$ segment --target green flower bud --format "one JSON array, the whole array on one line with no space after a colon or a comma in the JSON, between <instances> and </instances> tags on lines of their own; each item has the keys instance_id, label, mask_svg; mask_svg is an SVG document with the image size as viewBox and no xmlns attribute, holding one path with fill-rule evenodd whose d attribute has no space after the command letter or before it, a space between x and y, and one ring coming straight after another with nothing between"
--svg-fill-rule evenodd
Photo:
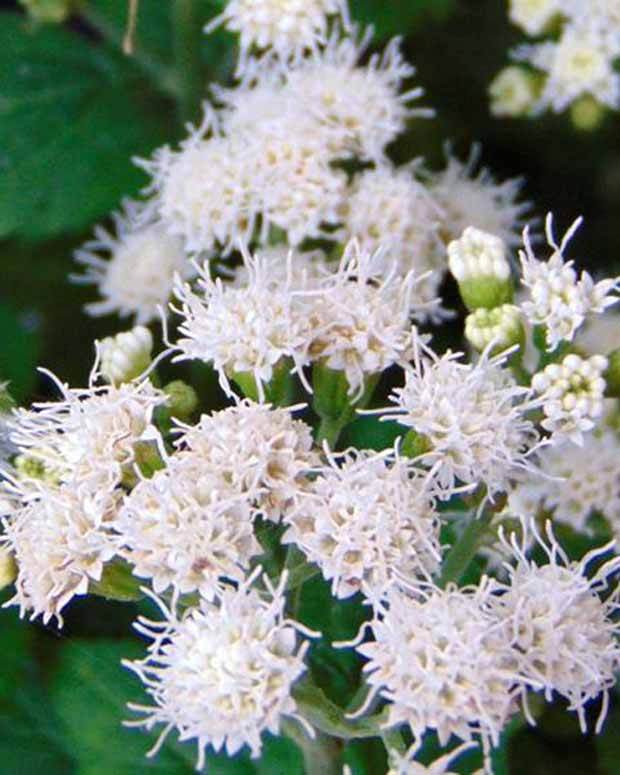
<instances>
[{"instance_id":1,"label":"green flower bud","mask_svg":"<svg viewBox=\"0 0 620 775\"><path fill-rule=\"evenodd\" d=\"M519 345L522 352L525 341L525 332L518 307L508 304L504 304L491 309L482 307L477 309L468 316L465 322L465 336L475 349L482 352L493 340L495 343L493 352L500 352L514 345Z\"/></svg>"},{"instance_id":2,"label":"green flower bud","mask_svg":"<svg viewBox=\"0 0 620 775\"><path fill-rule=\"evenodd\" d=\"M7 548L4 547L0 547L0 590L3 589L13 583L17 576L17 566L14 558Z\"/></svg>"},{"instance_id":3,"label":"green flower bud","mask_svg":"<svg viewBox=\"0 0 620 775\"><path fill-rule=\"evenodd\" d=\"M61 23L66 20L75 5L75 0L19 0L31 19L38 23Z\"/></svg>"},{"instance_id":4,"label":"green flower bud","mask_svg":"<svg viewBox=\"0 0 620 775\"><path fill-rule=\"evenodd\" d=\"M525 68L513 65L506 67L499 72L490 84L488 91L491 100L490 109L492 115L500 118L507 117L514 118L526 116L530 114L536 102L540 90L539 83L539 78Z\"/></svg>"},{"instance_id":5,"label":"green flower bud","mask_svg":"<svg viewBox=\"0 0 620 775\"><path fill-rule=\"evenodd\" d=\"M605 117L607 112L605 107L591 96L586 95L573 103L570 108L570 116L573 126L577 129L583 131L593 131L599 128Z\"/></svg>"},{"instance_id":6,"label":"green flower bud","mask_svg":"<svg viewBox=\"0 0 620 775\"><path fill-rule=\"evenodd\" d=\"M181 420L187 420L196 410L199 404L199 400L194 388L181 380L174 380L164 386L163 390L168 395L167 406L171 416L176 417Z\"/></svg>"},{"instance_id":7,"label":"green flower bud","mask_svg":"<svg viewBox=\"0 0 620 775\"><path fill-rule=\"evenodd\" d=\"M101 362L100 367L101 373L108 382L116 385L128 382L140 376L150 366L153 344L151 332L143 326L138 326L128 331L122 332L112 337L107 337L99 342L98 346Z\"/></svg>"}]
</instances>

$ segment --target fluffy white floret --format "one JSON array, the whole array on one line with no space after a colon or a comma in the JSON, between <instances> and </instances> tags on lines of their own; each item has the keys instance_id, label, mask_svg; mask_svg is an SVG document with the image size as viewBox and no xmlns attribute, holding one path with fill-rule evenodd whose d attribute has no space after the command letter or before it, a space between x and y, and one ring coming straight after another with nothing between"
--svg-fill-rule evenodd
<instances>
[{"instance_id":1,"label":"fluffy white floret","mask_svg":"<svg viewBox=\"0 0 620 775\"><path fill-rule=\"evenodd\" d=\"M87 304L85 310L92 315L115 313L123 317L133 316L137 324L144 324L158 317L160 308L165 307L172 294L174 274L178 273L185 277L192 277L194 270L185 253L182 240L168 232L161 223L141 223L136 207L131 203L125 203L125 211L112 214L116 233L109 232L101 226L95 227L95 239L88 242L74 254L76 261L86 267L83 275L75 275L71 278L76 282L97 285L103 300Z\"/></svg>"},{"instance_id":2,"label":"fluffy white floret","mask_svg":"<svg viewBox=\"0 0 620 775\"><path fill-rule=\"evenodd\" d=\"M342 460L329 456L327 465L320 468L317 477L309 482L298 506L285 518L289 528L283 540L298 545L310 561L318 564L325 578L332 582L332 591L338 598L346 598L361 590L369 590L372 596L378 596L399 577L414 583L419 578L428 579L439 567L441 556L439 537L440 522L432 500L425 488L425 477L415 474L402 458L389 459L370 451L346 454Z\"/></svg>"},{"instance_id":3,"label":"fluffy white floret","mask_svg":"<svg viewBox=\"0 0 620 775\"><path fill-rule=\"evenodd\" d=\"M201 599L199 605L180 615L157 600L164 617L163 621L153 621L140 617L134 627L152 641L145 659L123 663L138 674L154 704L149 706L130 704L129 708L145 715L144 719L128 724L151 729L159 724L165 725L156 745L148 755L154 755L172 730L176 730L181 741L195 740L198 751L197 771L205 765L205 749L223 750L231 757L247 745L253 758L261 754L263 732L278 735L283 717L299 718L290 689L305 671L304 658L309 642L298 638L298 633L310 634L301 625L284 617L283 583L274 591L264 579L270 593L270 600L250 586L252 578L237 589L230 587L223 591L217 605Z\"/></svg>"},{"instance_id":4,"label":"fluffy white floret","mask_svg":"<svg viewBox=\"0 0 620 775\"><path fill-rule=\"evenodd\" d=\"M313 451L312 429L303 422L292 417L291 412L295 407L284 409L254 403L246 399L237 405L209 415L203 415L196 426L179 425L179 437L176 444L180 454L189 456L195 466L212 472L227 482L232 491L247 497L263 517L278 521L285 511L293 506L305 486L306 476L318 463L318 455Z\"/></svg>"}]
</instances>

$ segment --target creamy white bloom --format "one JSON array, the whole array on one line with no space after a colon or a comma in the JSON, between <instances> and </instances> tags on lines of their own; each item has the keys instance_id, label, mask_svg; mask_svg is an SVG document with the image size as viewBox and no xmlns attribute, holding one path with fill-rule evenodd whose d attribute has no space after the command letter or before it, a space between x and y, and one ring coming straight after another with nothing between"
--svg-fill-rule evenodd
<instances>
[{"instance_id":1,"label":"creamy white bloom","mask_svg":"<svg viewBox=\"0 0 620 775\"><path fill-rule=\"evenodd\" d=\"M176 729L181 741L196 740L198 752L197 771L205 765L205 747L225 751L230 757L247 745L253 757L259 757L262 746L261 736L265 731L278 735L283 717L292 717L307 725L298 715L291 688L305 671L304 658L309 642L299 638L298 633L311 634L298 623L285 618L283 582L274 590L264 578L271 599L267 599L250 585L256 574L237 589L229 587L223 591L217 605L201 598L199 605L180 615L157 600L164 617L163 621L152 621L140 616L134 627L152 641L145 659L123 663L138 674L154 703L150 706L130 704L129 708L145 715L144 719L127 724L151 729L161 723L164 727L156 745L148 754L154 755L172 730Z\"/></svg>"},{"instance_id":2,"label":"creamy white bloom","mask_svg":"<svg viewBox=\"0 0 620 775\"><path fill-rule=\"evenodd\" d=\"M536 470L531 455L538 445L538 434L527 414L536 404L531 398L531 390L518 385L505 365L506 353L491 358L487 350L476 364L460 362L458 354L448 353L440 357L429 348L417 346L415 350L412 367L405 369L405 386L393 390L390 398L395 406L378 410L385 419L394 419L424 437L428 451L424 454L423 462L432 469L435 483L443 497L448 497L458 482L469 484L485 484L491 495L507 488L509 480L524 471Z\"/></svg>"},{"instance_id":3,"label":"creamy white bloom","mask_svg":"<svg viewBox=\"0 0 620 775\"><path fill-rule=\"evenodd\" d=\"M507 628L500 625L489 610L494 582L484 578L479 586L458 589L453 585L444 590L429 588L428 592L409 596L394 588L387 594L385 602L379 605L371 625L374 639L356 648L369 661L363 668L373 697L378 695L388 701L388 726L408 724L416 742L429 730L436 730L441 745L445 746L452 735L467 741L479 736L485 747L498 744L501 731L516 708L515 699L520 690Z\"/></svg>"},{"instance_id":4,"label":"creamy white bloom","mask_svg":"<svg viewBox=\"0 0 620 775\"><path fill-rule=\"evenodd\" d=\"M254 378L260 398L264 398L264 384L271 382L275 368L290 358L299 374L308 359L305 353L309 335L307 315L304 304L293 294L290 256L287 282L274 286L265 257L245 255L244 260L249 281L245 287L234 287L218 279L212 280L209 264L205 264L199 271L198 290L180 280L175 286L175 296L181 303L180 308L173 308L182 318L179 327L180 337L174 347L174 361L197 359L212 363L218 373L221 386L229 396L233 393L229 380L236 374L247 374Z\"/></svg>"},{"instance_id":5,"label":"creamy white bloom","mask_svg":"<svg viewBox=\"0 0 620 775\"><path fill-rule=\"evenodd\" d=\"M312 429L302 421L293 419L290 411L300 407L274 408L267 404L257 404L245 399L237 405L209 415L203 415L196 426L179 424L179 439L175 442L180 454L191 456L196 466L211 471L226 482L234 492L246 495L264 517L278 522L284 511L292 507L306 483L306 475L319 464L318 454L313 450Z\"/></svg>"},{"instance_id":6,"label":"creamy white bloom","mask_svg":"<svg viewBox=\"0 0 620 775\"><path fill-rule=\"evenodd\" d=\"M510 0L509 16L512 22L520 27L530 36L536 36L542 33L550 22L556 15L564 13L564 7L565 3L560 0Z\"/></svg>"},{"instance_id":7,"label":"creamy white bloom","mask_svg":"<svg viewBox=\"0 0 620 775\"><path fill-rule=\"evenodd\" d=\"M323 250L315 250L307 252L294 251L286 245L277 245L269 247L262 247L256 251L261 264L264 268L264 273L270 288L276 291L281 288L289 285L298 290L306 290L319 287L321 280L330 275L337 266L334 262L329 262ZM247 262L234 268L231 283L238 288L245 288L251 285L253 276Z\"/></svg>"},{"instance_id":8,"label":"creamy white bloom","mask_svg":"<svg viewBox=\"0 0 620 775\"><path fill-rule=\"evenodd\" d=\"M17 409L11 421L12 439L22 452L49 467L59 481L80 483L90 481L92 487L112 488L120 483L124 474L131 470L135 460L135 444L141 440L158 437L152 422L154 408L166 402L166 395L153 387L150 382L98 386L93 382L89 388L71 388L47 372L61 394L61 400L35 403L31 409Z\"/></svg>"},{"instance_id":9,"label":"creamy white bloom","mask_svg":"<svg viewBox=\"0 0 620 775\"><path fill-rule=\"evenodd\" d=\"M446 149L447 165L442 171L429 174L429 191L444 213L440 226L440 233L446 246L452 239L458 239L466 228L471 226L498 237L511 247L517 244L525 213L531 209L531 203L517 200L524 182L521 178L513 178L498 183L487 167L479 167L481 147L474 144L467 160L463 162L451 154L450 147Z\"/></svg>"},{"instance_id":10,"label":"creamy white bloom","mask_svg":"<svg viewBox=\"0 0 620 775\"><path fill-rule=\"evenodd\" d=\"M608 307L616 303L620 298L612 293L620 288L620 278L604 279L595 284L588 272L583 271L579 277L573 267L574 261L564 261L564 253L570 240L582 222L581 218L577 219L566 233L559 245L554 236L552 215L548 214L546 221L546 241L553 252L546 263L537 259L533 250L527 227L523 233L524 250L519 251L522 273L522 283L529 291L529 299L521 304L522 309L532 324L545 326L548 349L553 351L562 340L572 341L576 331L590 315L603 313Z\"/></svg>"},{"instance_id":11,"label":"creamy white bloom","mask_svg":"<svg viewBox=\"0 0 620 775\"><path fill-rule=\"evenodd\" d=\"M38 482L30 485L30 500L3 522L3 544L14 556L18 566L15 595L9 602L19 606L21 615L29 612L31 619L41 615L45 624L55 617L60 627L63 623L62 610L73 597L87 593L90 581L101 580L104 564L117 553L117 540L111 528L118 498L115 494L74 483L51 487Z\"/></svg>"},{"instance_id":12,"label":"creamy white bloom","mask_svg":"<svg viewBox=\"0 0 620 775\"><path fill-rule=\"evenodd\" d=\"M247 244L252 236L259 210L259 204L254 195L253 147L244 134L235 134L229 137L209 136L213 119L207 110L203 124L182 143L177 152L166 146L158 150L151 160L136 160L153 179L147 192L153 194L152 206L168 233L181 240L188 252L209 254L216 248L228 254L240 241Z\"/></svg>"},{"instance_id":13,"label":"creamy white bloom","mask_svg":"<svg viewBox=\"0 0 620 775\"><path fill-rule=\"evenodd\" d=\"M248 74L254 48L267 53L268 60L274 60L284 67L298 64L306 53L316 51L326 43L330 18L339 15L348 26L348 15L347 0L228 0L225 9L204 28L207 33L223 24L227 29L240 34L240 54L236 74L242 76Z\"/></svg>"},{"instance_id":14,"label":"creamy white bloom","mask_svg":"<svg viewBox=\"0 0 620 775\"><path fill-rule=\"evenodd\" d=\"M532 378L532 387L542 398L545 417L541 425L553 434L554 441L561 440L564 436L579 445L583 445L583 434L593 429L603 415L605 383L603 376L608 364L606 357L595 355L586 360L576 354L569 354L559 363L550 364Z\"/></svg>"},{"instance_id":15,"label":"creamy white bloom","mask_svg":"<svg viewBox=\"0 0 620 775\"><path fill-rule=\"evenodd\" d=\"M332 592L339 598L349 597L359 591L367 590L376 597L399 578L414 584L419 577L427 580L438 570L441 559L439 537L440 521L422 475L416 475L402 458L388 459L385 454L357 452L345 455L342 459L329 456L327 465L319 469L317 478L309 482L297 508L291 511L284 520L290 526L282 541L297 544L310 560L319 566L324 577L332 582Z\"/></svg>"},{"instance_id":16,"label":"creamy white bloom","mask_svg":"<svg viewBox=\"0 0 620 775\"><path fill-rule=\"evenodd\" d=\"M517 66L507 66L498 73L488 87L489 96L491 100L490 109L492 115L499 118L508 117L520 117L529 114L533 109L537 94L535 81L531 74L525 68Z\"/></svg>"},{"instance_id":17,"label":"creamy white bloom","mask_svg":"<svg viewBox=\"0 0 620 775\"><path fill-rule=\"evenodd\" d=\"M570 709L577 712L582 729L586 728L585 705L603 692L604 702L597 726L598 732L606 714L609 690L614 684L620 652L618 624L613 618L617 608L617 595L613 594L604 601L596 593L606 590L608 577L619 569L620 558L616 557L601 566L590 579L585 575L588 564L612 548L613 542L585 555L580 562L571 562L556 541L547 522L547 543L537 532L533 522L530 527L548 558L547 564L539 566L526 558L516 538L512 537L511 548L517 563L510 571L510 583L504 593L494 598L494 611L510 628L515 651L519 660L519 672L533 689L543 689L548 701L555 691L568 700Z\"/></svg>"},{"instance_id":18,"label":"creamy white bloom","mask_svg":"<svg viewBox=\"0 0 620 775\"><path fill-rule=\"evenodd\" d=\"M111 383L117 383L128 382L140 376L150 366L153 344L153 340L151 332L143 326L137 326L132 329L104 339L96 343L100 360L100 370L103 377Z\"/></svg>"},{"instance_id":19,"label":"creamy white bloom","mask_svg":"<svg viewBox=\"0 0 620 775\"><path fill-rule=\"evenodd\" d=\"M155 593L162 593L170 586L179 593L199 592L206 600L214 600L224 578L242 581L248 571L251 559L262 551L253 534L253 513L249 498L232 490L216 468L212 470L200 459L179 455L170 457L167 467L159 471L151 478L140 481L126 498L114 523L114 528L120 536L121 554L132 565L135 576L151 580Z\"/></svg>"},{"instance_id":20,"label":"creamy white bloom","mask_svg":"<svg viewBox=\"0 0 620 775\"><path fill-rule=\"evenodd\" d=\"M396 38L390 41L381 54L372 54L365 66L357 66L371 42L370 30L358 43L354 37L340 38L338 34L332 35L326 48L287 74L287 88L293 98L301 102L307 111L333 132L342 137L342 146L338 155L357 156L377 161L384 158L386 148L404 129L409 118L434 116L433 110L410 107L410 103L423 95L423 90L419 88L402 91L403 83L415 74L415 68L405 61L400 50L400 40Z\"/></svg>"},{"instance_id":21,"label":"creamy white bloom","mask_svg":"<svg viewBox=\"0 0 620 775\"><path fill-rule=\"evenodd\" d=\"M586 435L582 447L571 444L549 445L539 452L539 463L541 471L547 478L542 485L540 481L535 483L525 482L517 488L536 497L549 510L553 510L553 520L569 525L579 532L589 532L588 519L596 511L606 516L615 532L620 525L620 441L616 433L609 429L605 429L600 432Z\"/></svg>"},{"instance_id":22,"label":"creamy white bloom","mask_svg":"<svg viewBox=\"0 0 620 775\"><path fill-rule=\"evenodd\" d=\"M417 331L410 321L420 308L423 312L433 308L434 304L418 306L415 299L416 279L412 271L404 277L396 274L395 267L385 275L381 252L371 254L362 250L356 242L351 242L346 249L337 272L325 280L321 288L301 294L308 300L307 315L311 335L307 352L312 361L323 360L329 368L345 373L349 386L349 393L358 399L363 393L367 376L380 373L393 364L406 362L410 358Z\"/></svg>"},{"instance_id":23,"label":"creamy white bloom","mask_svg":"<svg viewBox=\"0 0 620 775\"><path fill-rule=\"evenodd\" d=\"M75 253L75 260L86 267L83 275L71 275L74 282L97 285L103 300L87 304L85 308L88 313L95 316L114 313L124 317L133 316L137 324L144 324L158 317L160 308L166 305L172 294L174 274L179 273L185 277L192 277L194 270L183 249L183 241L168 232L160 222L144 222L135 203L125 202L123 211L112 214L115 234L100 226L95 227L95 239L88 242Z\"/></svg>"},{"instance_id":24,"label":"creamy white bloom","mask_svg":"<svg viewBox=\"0 0 620 775\"><path fill-rule=\"evenodd\" d=\"M620 41L613 41L595 26L590 24L576 25L567 24L556 42L548 41L532 46L524 46L513 53L517 59L526 61L546 73L547 77L538 104L539 109L550 107L556 112L561 112L579 97L589 95L602 104L616 109L620 102L620 76L615 72L614 61L620 52Z\"/></svg>"}]
</instances>

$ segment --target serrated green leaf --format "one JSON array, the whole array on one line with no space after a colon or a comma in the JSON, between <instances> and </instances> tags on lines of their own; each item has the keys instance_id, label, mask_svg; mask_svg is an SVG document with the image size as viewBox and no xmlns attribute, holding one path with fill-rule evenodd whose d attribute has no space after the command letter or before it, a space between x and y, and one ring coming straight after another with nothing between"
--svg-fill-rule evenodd
<instances>
[{"instance_id":1,"label":"serrated green leaf","mask_svg":"<svg viewBox=\"0 0 620 775\"><path fill-rule=\"evenodd\" d=\"M83 228L112 209L123 195L133 195L145 181L143 175L130 162L132 155L148 155L170 132L169 111L157 96L150 96L135 64L79 34L57 27L28 28L18 15L4 12L0 24L0 172L0 237L12 234L29 238L41 238Z\"/></svg>"}]
</instances>

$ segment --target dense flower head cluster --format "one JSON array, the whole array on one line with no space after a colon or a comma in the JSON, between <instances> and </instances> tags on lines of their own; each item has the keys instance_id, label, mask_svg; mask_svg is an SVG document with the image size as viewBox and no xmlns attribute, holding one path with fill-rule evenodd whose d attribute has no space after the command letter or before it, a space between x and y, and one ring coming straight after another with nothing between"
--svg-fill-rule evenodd
<instances>
[{"instance_id":1,"label":"dense flower head cluster","mask_svg":"<svg viewBox=\"0 0 620 775\"><path fill-rule=\"evenodd\" d=\"M431 170L423 158L396 166L389 147L412 119L432 114L415 103L422 93L396 39L377 52L371 36L352 25L345 0L227 0L207 30L221 26L239 36L237 69L230 85L209 87L202 120L181 143L137 162L151 178L138 203L128 203L76 256L103 296L88 311L133 317L136 326L96 342L96 362L87 388L73 388L55 380L61 398L15 409L0 384L0 584L16 583L11 603L30 616L63 624L64 609L76 595L99 594L126 600L148 595L161 612L158 621L139 616L135 629L150 641L145 658L126 663L141 679L152 704L131 706L142 715L135 727L163 727L152 756L172 733L197 745L199 770L210 750L261 756L264 734L308 734L304 754L334 767L332 738L375 737L384 741L391 775L449 775L459 754L482 747L484 775L492 775L491 751L519 710L534 724L526 695L561 696L585 725L585 705L602 695L601 722L620 662L617 577L620 564L613 541L587 554L572 546L561 549L549 525L544 539L538 527L547 517L591 538L600 529L620 536L620 328L609 308L620 298L618 277L596 280L564 257L580 218L559 242L546 218L547 261L537 256L537 238L526 225L518 262L514 254L529 204L520 199L521 180L499 181L479 163L478 148L463 162L448 149L443 170ZM554 35L515 54L534 68L514 68L494 85L504 116L566 106L586 95L615 106L620 19L618 2L566 0L511 0L510 18L532 36ZM353 649L363 671L354 696L365 698L353 714L336 705L329 667L331 646ZM344 630L352 616L363 625L352 642L317 644L306 664L312 617ZM444 751L429 765L421 741L433 731ZM457 340L471 345L467 354L452 352ZM145 326L159 317L163 336Z\"/></svg>"},{"instance_id":2,"label":"dense flower head cluster","mask_svg":"<svg viewBox=\"0 0 620 775\"><path fill-rule=\"evenodd\" d=\"M620 103L620 80L616 71L616 66L620 53L620 13L616 0L594 0L587 2L580 0L511 0L509 6L510 20L536 42L519 45L512 53L512 58L533 68L539 82L517 115L539 112L548 108L560 113L581 99L591 99L601 106L617 109ZM511 101L509 95L497 96L495 113L500 114L503 101Z\"/></svg>"}]
</instances>

